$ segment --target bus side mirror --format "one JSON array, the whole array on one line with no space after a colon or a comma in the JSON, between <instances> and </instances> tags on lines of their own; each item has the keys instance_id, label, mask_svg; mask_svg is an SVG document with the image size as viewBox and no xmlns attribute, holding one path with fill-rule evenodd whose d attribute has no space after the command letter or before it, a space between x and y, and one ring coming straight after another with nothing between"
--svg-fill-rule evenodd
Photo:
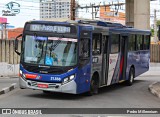
<instances>
[{"instance_id":1,"label":"bus side mirror","mask_svg":"<svg viewBox=\"0 0 160 117\"><path fill-rule=\"evenodd\" d=\"M17 36L14 43L14 51L19 55L22 53L18 52L18 38L22 37L22 34L21 34Z\"/></svg>"}]
</instances>

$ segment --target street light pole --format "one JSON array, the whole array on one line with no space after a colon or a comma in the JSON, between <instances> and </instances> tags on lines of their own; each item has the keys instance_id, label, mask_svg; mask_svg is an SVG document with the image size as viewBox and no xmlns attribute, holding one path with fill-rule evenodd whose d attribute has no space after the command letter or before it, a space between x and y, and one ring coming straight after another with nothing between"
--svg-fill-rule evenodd
<instances>
[{"instance_id":1,"label":"street light pole","mask_svg":"<svg viewBox=\"0 0 160 117\"><path fill-rule=\"evenodd\" d=\"M71 20L75 20L75 9L76 11L75 6L75 0L71 0Z\"/></svg>"},{"instance_id":2,"label":"street light pole","mask_svg":"<svg viewBox=\"0 0 160 117\"><path fill-rule=\"evenodd\" d=\"M155 8L154 13L154 42L155 42L159 41L157 39L157 18L156 14L157 10Z\"/></svg>"}]
</instances>

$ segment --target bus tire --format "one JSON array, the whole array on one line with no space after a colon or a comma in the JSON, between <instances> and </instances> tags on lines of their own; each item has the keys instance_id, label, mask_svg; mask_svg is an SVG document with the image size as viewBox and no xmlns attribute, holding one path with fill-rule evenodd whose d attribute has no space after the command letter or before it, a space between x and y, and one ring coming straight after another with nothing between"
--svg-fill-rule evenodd
<instances>
[{"instance_id":1,"label":"bus tire","mask_svg":"<svg viewBox=\"0 0 160 117\"><path fill-rule=\"evenodd\" d=\"M129 73L129 78L126 82L127 87L128 86L131 86L133 84L135 76L135 71L133 67L131 67Z\"/></svg>"},{"instance_id":2,"label":"bus tire","mask_svg":"<svg viewBox=\"0 0 160 117\"><path fill-rule=\"evenodd\" d=\"M91 96L95 94L98 94L98 84L99 86L98 78L93 77L90 84L90 91L88 92L87 93L88 96Z\"/></svg>"}]
</instances>

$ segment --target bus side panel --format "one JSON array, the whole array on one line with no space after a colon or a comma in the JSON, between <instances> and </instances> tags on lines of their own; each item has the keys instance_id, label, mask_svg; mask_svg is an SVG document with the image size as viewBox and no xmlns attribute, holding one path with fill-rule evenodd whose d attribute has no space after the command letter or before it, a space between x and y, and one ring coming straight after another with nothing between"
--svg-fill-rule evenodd
<instances>
[{"instance_id":1,"label":"bus side panel","mask_svg":"<svg viewBox=\"0 0 160 117\"><path fill-rule=\"evenodd\" d=\"M91 71L90 63L84 66L84 67L79 69L77 75L77 82L76 80L77 84L77 94L83 93L89 91L90 89L90 81L91 73L90 75Z\"/></svg>"},{"instance_id":2,"label":"bus side panel","mask_svg":"<svg viewBox=\"0 0 160 117\"><path fill-rule=\"evenodd\" d=\"M100 85L103 85L102 80L103 80L102 77L102 55L96 55L98 56L93 56L92 61L92 65L91 78L93 77L94 73L96 73L97 72L99 76L99 81Z\"/></svg>"},{"instance_id":3,"label":"bus side panel","mask_svg":"<svg viewBox=\"0 0 160 117\"><path fill-rule=\"evenodd\" d=\"M128 52L127 65L126 76L126 80L128 80L129 73L131 65L132 66L134 66L135 70L135 77L136 77L144 73L149 70L149 62L150 58L149 60L150 56L149 51L145 50L147 51L140 51L132 52Z\"/></svg>"},{"instance_id":4,"label":"bus side panel","mask_svg":"<svg viewBox=\"0 0 160 117\"><path fill-rule=\"evenodd\" d=\"M139 53L138 53L140 57L139 56L140 60L136 68L136 74L135 75L136 77L144 73L149 70L149 66L150 58L149 60L150 56L149 51L147 50L142 50L144 51L139 51Z\"/></svg>"},{"instance_id":5,"label":"bus side panel","mask_svg":"<svg viewBox=\"0 0 160 117\"><path fill-rule=\"evenodd\" d=\"M137 63L136 61L138 60L138 56L137 56L136 52L128 52L127 60L127 64L126 75L126 80L128 80L129 76L129 71L131 66L134 66L136 69ZM134 71L136 72L136 70ZM135 73L135 74L136 74L137 73Z\"/></svg>"}]
</instances>

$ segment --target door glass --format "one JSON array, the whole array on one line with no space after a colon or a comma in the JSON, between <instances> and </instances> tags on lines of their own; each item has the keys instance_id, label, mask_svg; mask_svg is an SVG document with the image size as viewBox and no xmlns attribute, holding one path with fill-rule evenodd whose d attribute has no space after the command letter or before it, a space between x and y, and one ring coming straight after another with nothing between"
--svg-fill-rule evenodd
<instances>
[{"instance_id":1,"label":"door glass","mask_svg":"<svg viewBox=\"0 0 160 117\"><path fill-rule=\"evenodd\" d=\"M79 53L81 58L86 58L90 57L90 40L87 38L82 38L80 42L80 46Z\"/></svg>"}]
</instances>

